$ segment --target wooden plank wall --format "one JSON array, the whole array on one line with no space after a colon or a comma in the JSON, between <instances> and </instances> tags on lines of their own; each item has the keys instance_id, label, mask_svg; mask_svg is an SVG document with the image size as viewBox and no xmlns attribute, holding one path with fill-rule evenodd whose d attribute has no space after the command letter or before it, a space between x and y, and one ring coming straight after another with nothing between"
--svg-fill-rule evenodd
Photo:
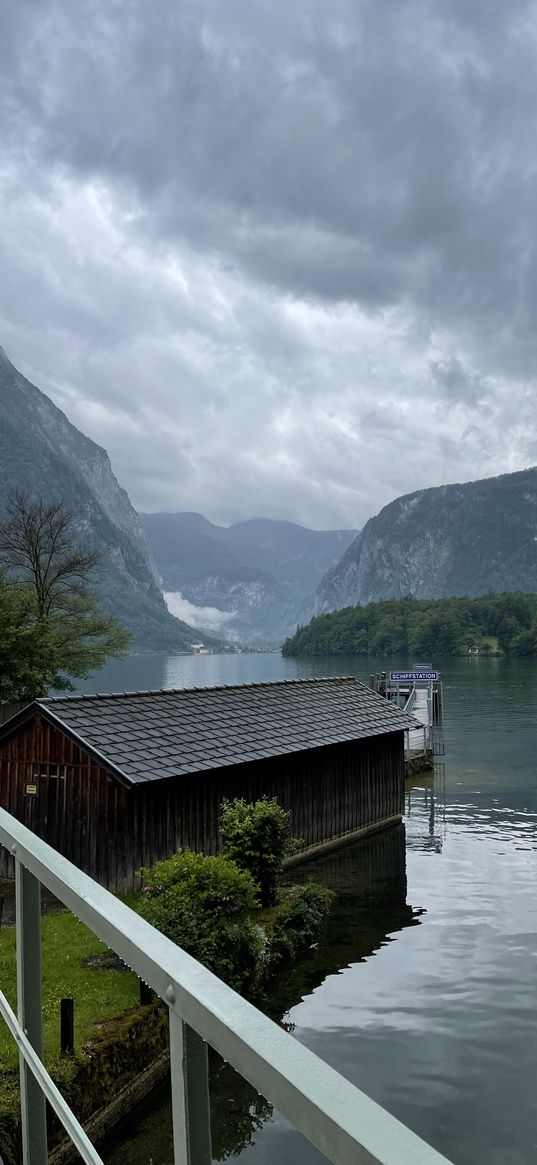
<instances>
[{"instance_id":1,"label":"wooden plank wall","mask_svg":"<svg viewBox=\"0 0 537 1165\"><path fill-rule=\"evenodd\" d=\"M135 871L175 852L182 845L212 853L218 849L218 820L222 798L240 796L253 801L264 794L277 797L281 804L292 811L294 832L309 847L403 813L404 787L403 736L401 732L262 761L125 789L72 741L37 715L32 722L0 747L0 804L100 883L114 890L127 890L138 884ZM10 876L10 863L0 849L0 876ZM26 784L37 784L37 796L25 793Z\"/></svg>"},{"instance_id":2,"label":"wooden plank wall","mask_svg":"<svg viewBox=\"0 0 537 1165\"><path fill-rule=\"evenodd\" d=\"M126 791L69 738L36 715L30 724L0 746L0 804L61 853L103 884L115 888L125 881L132 882L130 846L118 825L124 814ZM11 876L13 863L0 847L0 876ZM38 787L36 795L25 792L27 785Z\"/></svg>"},{"instance_id":3,"label":"wooden plank wall","mask_svg":"<svg viewBox=\"0 0 537 1165\"><path fill-rule=\"evenodd\" d=\"M141 831L151 822L157 831L145 835L147 847L153 855L167 847L171 852L181 844L209 852L216 852L218 845L218 817L223 797L243 796L246 800L256 800L264 794L276 797L285 808L292 810L295 835L303 838L306 848L341 836L404 812L404 761L402 733L392 733L365 741L353 742L241 766L236 766L158 784L145 792ZM168 836L163 837L164 816L168 825Z\"/></svg>"}]
</instances>

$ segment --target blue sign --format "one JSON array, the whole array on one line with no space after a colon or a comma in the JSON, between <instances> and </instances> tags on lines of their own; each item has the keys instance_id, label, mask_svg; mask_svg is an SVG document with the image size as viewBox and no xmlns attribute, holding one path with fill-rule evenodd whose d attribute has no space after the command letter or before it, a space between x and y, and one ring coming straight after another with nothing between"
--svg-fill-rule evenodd
<instances>
[{"instance_id":1,"label":"blue sign","mask_svg":"<svg viewBox=\"0 0 537 1165\"><path fill-rule=\"evenodd\" d=\"M433 670L431 663L413 663L412 668L413 671L429 671Z\"/></svg>"},{"instance_id":2,"label":"blue sign","mask_svg":"<svg viewBox=\"0 0 537 1165\"><path fill-rule=\"evenodd\" d=\"M389 677L391 682L427 682L439 680L439 673L436 671L402 671L400 672L391 672Z\"/></svg>"}]
</instances>

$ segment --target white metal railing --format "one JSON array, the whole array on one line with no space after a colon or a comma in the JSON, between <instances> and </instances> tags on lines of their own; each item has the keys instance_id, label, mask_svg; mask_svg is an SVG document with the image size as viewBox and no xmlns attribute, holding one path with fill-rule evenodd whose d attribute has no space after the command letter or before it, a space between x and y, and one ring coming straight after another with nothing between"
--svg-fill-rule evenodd
<instances>
[{"instance_id":1,"label":"white metal railing","mask_svg":"<svg viewBox=\"0 0 537 1165\"><path fill-rule=\"evenodd\" d=\"M407 699L404 705L404 712L412 713L416 700L417 690L415 684L411 689L411 690Z\"/></svg>"},{"instance_id":2,"label":"white metal railing","mask_svg":"<svg viewBox=\"0 0 537 1165\"><path fill-rule=\"evenodd\" d=\"M429 685L426 700L426 721L423 720L423 709L421 708L416 714L420 726L413 730L412 736L419 733L422 738L422 745L424 752L428 751L431 745L432 725L432 697L431 695L432 685ZM425 689L414 684L411 689L407 699L404 705L404 711L411 714L414 713L416 703L419 703L418 692L420 699L423 695ZM407 729L406 740L407 751L411 750L411 732Z\"/></svg>"},{"instance_id":3,"label":"white metal railing","mask_svg":"<svg viewBox=\"0 0 537 1165\"><path fill-rule=\"evenodd\" d=\"M0 991L0 1011L19 1049L21 1081L21 1109L24 1165L47 1165L45 1098L50 1102L86 1165L102 1165L102 1160L42 1065L42 1028L40 950L40 883L44 884L165 1001L169 1014L172 1108L175 1165L211 1165L207 1058L207 1045L211 1045L335 1165L449 1165L445 1158L195 960L2 809L0 813L0 841L15 858L18 1019Z\"/></svg>"}]
</instances>

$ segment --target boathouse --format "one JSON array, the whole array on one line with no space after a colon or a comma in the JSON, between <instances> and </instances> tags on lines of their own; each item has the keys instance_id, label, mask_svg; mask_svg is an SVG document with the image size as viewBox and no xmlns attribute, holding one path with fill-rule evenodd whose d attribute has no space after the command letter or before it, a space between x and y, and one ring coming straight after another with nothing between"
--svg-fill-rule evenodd
<instances>
[{"instance_id":1,"label":"boathouse","mask_svg":"<svg viewBox=\"0 0 537 1165\"><path fill-rule=\"evenodd\" d=\"M136 870L173 854L181 845L211 853L218 851L218 821L222 799L240 796L252 801L268 794L292 812L294 833L304 841L304 853L311 853L401 821L404 801L404 731L415 726L413 718L355 679L350 677L206 688L37 699L0 727L0 805L104 886L125 891L136 885Z\"/></svg>"}]
</instances>

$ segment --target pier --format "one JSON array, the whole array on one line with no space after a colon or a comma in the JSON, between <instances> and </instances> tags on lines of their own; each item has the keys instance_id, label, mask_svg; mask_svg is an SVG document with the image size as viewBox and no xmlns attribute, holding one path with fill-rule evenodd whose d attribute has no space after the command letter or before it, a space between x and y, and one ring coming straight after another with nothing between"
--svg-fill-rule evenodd
<instances>
[{"instance_id":1,"label":"pier","mask_svg":"<svg viewBox=\"0 0 537 1165\"><path fill-rule=\"evenodd\" d=\"M433 713L433 702L430 690L430 685L415 683L411 689L404 703L404 708L411 713L421 726L406 731L406 752L410 754L422 752L432 752L432 734L434 718Z\"/></svg>"},{"instance_id":2,"label":"pier","mask_svg":"<svg viewBox=\"0 0 537 1165\"><path fill-rule=\"evenodd\" d=\"M407 671L393 671L374 674L370 675L370 685L373 689L406 712L411 714L420 725L405 731L405 760L407 767L413 763L427 760L432 768L432 758L436 755L442 755L444 750L442 729L443 719L443 687L441 674L429 665L420 664Z\"/></svg>"}]
</instances>

